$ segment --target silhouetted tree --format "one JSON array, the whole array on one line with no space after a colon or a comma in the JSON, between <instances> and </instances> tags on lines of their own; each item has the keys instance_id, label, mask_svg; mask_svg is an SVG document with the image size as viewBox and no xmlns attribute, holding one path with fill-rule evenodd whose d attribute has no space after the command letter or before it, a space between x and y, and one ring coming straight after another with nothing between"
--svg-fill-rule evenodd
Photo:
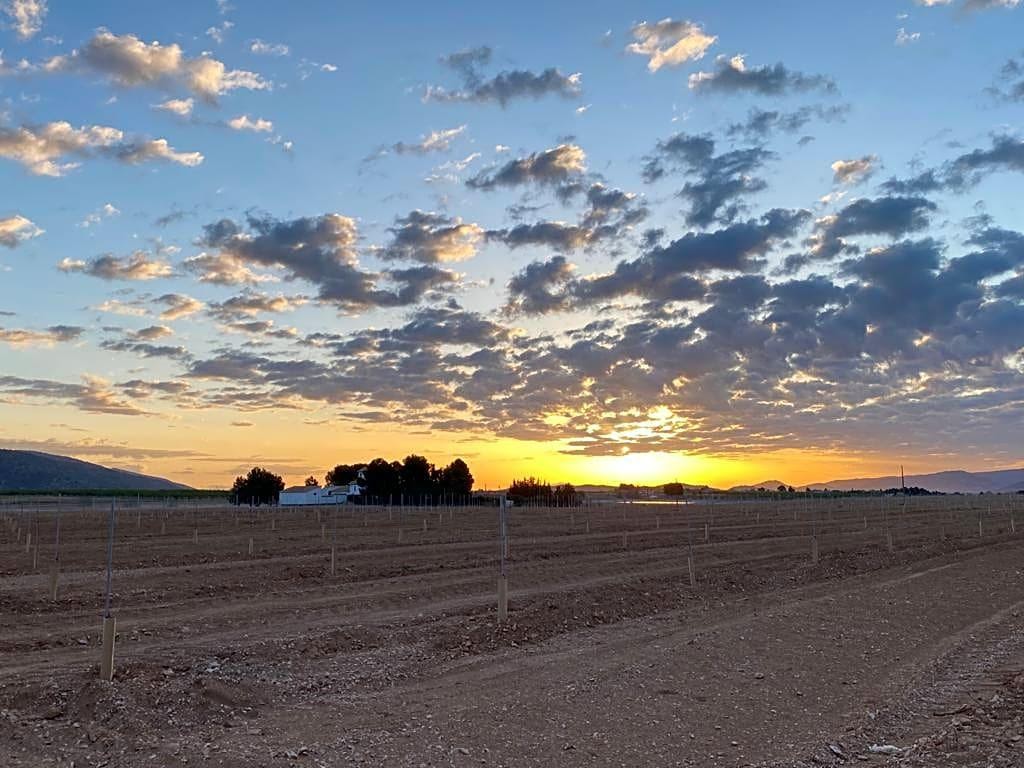
<instances>
[{"instance_id":1,"label":"silhouetted tree","mask_svg":"<svg viewBox=\"0 0 1024 768\"><path fill-rule=\"evenodd\" d=\"M517 504L530 503L551 497L551 489L550 484L540 481L532 477L522 479L513 481L508 488L507 495L510 500Z\"/></svg>"},{"instance_id":2,"label":"silhouetted tree","mask_svg":"<svg viewBox=\"0 0 1024 768\"><path fill-rule=\"evenodd\" d=\"M315 477L311 475L311 476L307 477L303 484L307 487L319 487L319 481Z\"/></svg>"},{"instance_id":3,"label":"silhouetted tree","mask_svg":"<svg viewBox=\"0 0 1024 768\"><path fill-rule=\"evenodd\" d=\"M472 491L474 480L468 466L461 458L457 458L440 472L440 493L450 499L457 499L464 498L470 495Z\"/></svg>"},{"instance_id":4,"label":"silhouetted tree","mask_svg":"<svg viewBox=\"0 0 1024 768\"><path fill-rule=\"evenodd\" d=\"M392 499L397 501L401 490L401 465L397 462L389 462L382 458L376 458L366 465L364 470L365 484L365 493L367 497L382 500Z\"/></svg>"},{"instance_id":5,"label":"silhouetted tree","mask_svg":"<svg viewBox=\"0 0 1024 768\"><path fill-rule=\"evenodd\" d=\"M434 483L434 468L425 457L413 454L406 457L400 467L400 481L402 493L414 499L418 499L427 496L433 497Z\"/></svg>"},{"instance_id":6,"label":"silhouetted tree","mask_svg":"<svg viewBox=\"0 0 1024 768\"><path fill-rule=\"evenodd\" d=\"M237 477L232 488L232 494L237 504L247 504L252 503L258 505L266 503L276 503L285 485L282 477L260 467L254 467L244 476Z\"/></svg>"},{"instance_id":7,"label":"silhouetted tree","mask_svg":"<svg viewBox=\"0 0 1024 768\"><path fill-rule=\"evenodd\" d=\"M325 477L325 485L331 485L342 486L347 485L357 479L359 470L364 469L366 464L355 464L351 465L345 464L340 464L328 471Z\"/></svg>"},{"instance_id":8,"label":"silhouetted tree","mask_svg":"<svg viewBox=\"0 0 1024 768\"><path fill-rule=\"evenodd\" d=\"M663 489L664 493L669 496L681 496L685 494L685 486L681 483L675 482L665 484Z\"/></svg>"}]
</instances>

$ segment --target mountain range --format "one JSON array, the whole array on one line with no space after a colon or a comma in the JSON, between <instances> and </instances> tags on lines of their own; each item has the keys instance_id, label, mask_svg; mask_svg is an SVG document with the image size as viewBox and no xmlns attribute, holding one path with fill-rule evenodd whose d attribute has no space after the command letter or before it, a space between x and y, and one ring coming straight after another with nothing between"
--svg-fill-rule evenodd
<instances>
[{"instance_id":1,"label":"mountain range","mask_svg":"<svg viewBox=\"0 0 1024 768\"><path fill-rule=\"evenodd\" d=\"M56 491L94 490L186 490L190 487L161 478L118 469L114 469L75 459L41 452L0 449L0 491Z\"/></svg>"},{"instance_id":2,"label":"mountain range","mask_svg":"<svg viewBox=\"0 0 1024 768\"><path fill-rule=\"evenodd\" d=\"M1009 493L1024 490L1024 469L973 472L958 469L927 474L905 475L906 487L917 487L944 493ZM838 479L796 487L800 489L823 490L875 490L901 487L901 477L895 475L870 478ZM773 480L757 484L732 487L731 491L747 491L762 487L773 490L784 483Z\"/></svg>"}]
</instances>

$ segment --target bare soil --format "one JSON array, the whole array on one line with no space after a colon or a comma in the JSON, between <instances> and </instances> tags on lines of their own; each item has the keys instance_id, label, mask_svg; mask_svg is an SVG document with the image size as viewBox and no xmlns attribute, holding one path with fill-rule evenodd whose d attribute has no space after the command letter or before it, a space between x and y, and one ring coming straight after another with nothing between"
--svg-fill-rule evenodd
<instances>
[{"instance_id":1,"label":"bare soil","mask_svg":"<svg viewBox=\"0 0 1024 768\"><path fill-rule=\"evenodd\" d=\"M152 505L120 507L117 511L112 606L119 624L114 682L98 680L108 513L103 507L33 502L0 509L0 766L726 766L899 765L912 766L1023 766L1024 757L1024 537L1018 536L1019 498L947 497L904 501L862 499L512 510L510 531L510 616L504 625L495 620L498 551L496 510L359 508L287 510ZM57 601L49 600L49 575L60 517L60 588Z\"/></svg>"}]
</instances>

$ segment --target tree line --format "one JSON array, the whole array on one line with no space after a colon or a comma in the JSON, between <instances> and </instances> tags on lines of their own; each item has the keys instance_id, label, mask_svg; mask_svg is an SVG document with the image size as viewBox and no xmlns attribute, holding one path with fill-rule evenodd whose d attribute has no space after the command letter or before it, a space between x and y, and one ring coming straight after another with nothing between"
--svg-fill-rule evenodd
<instances>
[{"instance_id":1,"label":"tree line","mask_svg":"<svg viewBox=\"0 0 1024 768\"><path fill-rule=\"evenodd\" d=\"M401 461L389 461L378 457L367 463L338 464L324 476L324 485L345 486L356 481L360 486L361 500L374 503L409 504L468 503L472 494L474 478L466 462L459 457L444 467L437 467L421 455L411 454ZM236 503L246 504L276 503L285 484L281 477L262 467L255 467L246 475L236 478L231 493ZM319 486L317 479L311 476L305 480L305 486Z\"/></svg>"}]
</instances>

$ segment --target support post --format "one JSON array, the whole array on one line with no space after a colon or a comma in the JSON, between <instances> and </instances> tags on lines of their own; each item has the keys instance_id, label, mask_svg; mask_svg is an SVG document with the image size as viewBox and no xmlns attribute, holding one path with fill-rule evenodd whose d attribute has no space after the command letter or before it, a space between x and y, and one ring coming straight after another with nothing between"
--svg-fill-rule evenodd
<instances>
[{"instance_id":1,"label":"support post","mask_svg":"<svg viewBox=\"0 0 1024 768\"><path fill-rule=\"evenodd\" d=\"M100 679L107 682L112 682L114 667L114 650L116 631L116 618L112 616L106 616L103 621L102 650L100 673Z\"/></svg>"},{"instance_id":2,"label":"support post","mask_svg":"<svg viewBox=\"0 0 1024 768\"><path fill-rule=\"evenodd\" d=\"M500 552L499 563L498 596L498 624L504 623L508 616L508 597L507 592L508 586L507 563L508 544L507 527L507 502L504 497L499 499L499 548Z\"/></svg>"},{"instance_id":3,"label":"support post","mask_svg":"<svg viewBox=\"0 0 1024 768\"><path fill-rule=\"evenodd\" d=\"M103 619L102 650L100 669L100 679L107 682L112 681L114 666L114 648L116 632L116 619L111 613L112 583L112 566L116 513L115 501L111 500L108 531L107 562L105 600Z\"/></svg>"}]
</instances>

